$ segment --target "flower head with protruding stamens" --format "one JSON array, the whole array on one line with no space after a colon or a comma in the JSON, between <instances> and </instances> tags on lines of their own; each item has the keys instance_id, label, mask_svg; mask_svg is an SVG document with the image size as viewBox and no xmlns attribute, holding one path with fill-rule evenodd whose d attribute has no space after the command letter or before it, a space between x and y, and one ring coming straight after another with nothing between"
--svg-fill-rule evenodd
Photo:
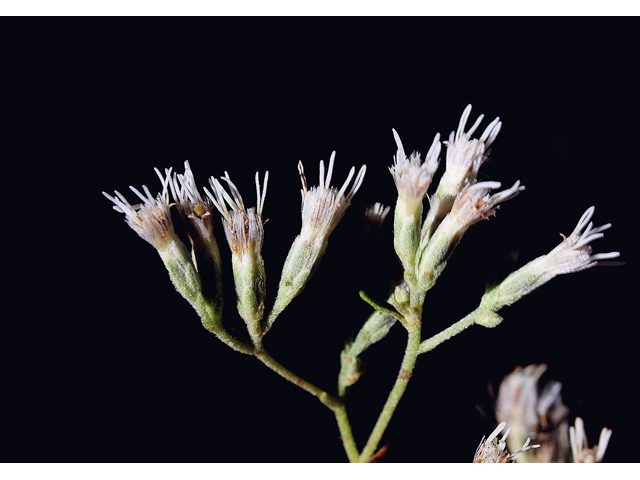
<instances>
[{"instance_id":1,"label":"flower head with protruding stamens","mask_svg":"<svg viewBox=\"0 0 640 480\"><path fill-rule=\"evenodd\" d=\"M510 427L499 441L497 437L506 426L506 422L502 421L498 426L486 440L483 438L475 453L473 463L508 463L512 462L527 450L540 447L537 445L530 445L530 439L528 438L521 449L511 455L507 448L506 440L511 430Z\"/></svg>"},{"instance_id":2,"label":"flower head with protruding stamens","mask_svg":"<svg viewBox=\"0 0 640 480\"><path fill-rule=\"evenodd\" d=\"M234 184L226 171L222 178L228 184L231 195L228 194L217 179L211 177L210 182L213 194L205 188L205 191L222 216L227 239L233 253L238 254L248 251L259 253L262 247L264 235L262 212L264 205L268 180L268 171L265 174L262 191L260 185L258 172L255 177L257 196L257 207L246 209L242 197Z\"/></svg>"},{"instance_id":3,"label":"flower head with protruding stamens","mask_svg":"<svg viewBox=\"0 0 640 480\"><path fill-rule=\"evenodd\" d=\"M495 214L495 211L499 208L499 204L513 198L526 188L518 181L510 188L492 195L489 194L490 191L501 187L501 183L488 181L472 184L468 184L460 193L457 197L453 205L450 215L450 222L454 222L459 230L465 230L472 225Z\"/></svg>"},{"instance_id":4,"label":"flower head with protruding stamens","mask_svg":"<svg viewBox=\"0 0 640 480\"><path fill-rule=\"evenodd\" d=\"M129 187L144 203L131 205L120 192L115 191L115 197L102 191L103 195L114 203L114 210L126 215L125 219L129 226L140 236L160 251L166 249L169 242L178 240L171 218L168 189L171 181L171 169L167 170L166 178L156 169L162 183L162 192L154 198L148 188L143 184L144 195L137 189L132 186Z\"/></svg>"},{"instance_id":5,"label":"flower head with protruding stamens","mask_svg":"<svg viewBox=\"0 0 640 480\"><path fill-rule=\"evenodd\" d=\"M495 312L506 305L510 305L525 295L549 281L557 275L576 272L601 264L603 260L608 260L619 257L619 251L593 255L589 243L604 236L603 231L612 226L608 224L594 228L590 220L594 213L595 207L590 207L582 216L576 227L569 237L565 237L562 243L555 248L549 253L535 259L511 274L497 286L492 288L485 293L481 305L490 310Z\"/></svg>"},{"instance_id":6,"label":"flower head with protruding stamens","mask_svg":"<svg viewBox=\"0 0 640 480\"><path fill-rule=\"evenodd\" d=\"M501 128L499 117L489 124L479 139L470 139L472 135L478 127L485 116L481 114L471 128L466 132L464 131L471 111L471 105L467 105L460 120L457 132L451 132L447 145L446 170L441 182L442 188L449 194L454 194L462 189L466 182L474 183L480 166L486 161L488 154L487 150L496 138Z\"/></svg>"},{"instance_id":7,"label":"flower head with protruding stamens","mask_svg":"<svg viewBox=\"0 0 640 480\"><path fill-rule=\"evenodd\" d=\"M302 162L297 163L302 185L302 225L300 234L294 239L284 264L279 285L277 298L267 320L265 331L269 329L277 317L286 307L305 287L319 263L328 245L328 237L343 216L352 199L362 184L366 170L366 165L362 166L347 193L348 186L355 174L355 167L351 168L347 179L339 190L330 185L333 170L335 155L335 150L330 157L328 169L325 177L325 166L323 161L320 162L320 178L319 186L308 188Z\"/></svg>"},{"instance_id":8,"label":"flower head with protruding stamens","mask_svg":"<svg viewBox=\"0 0 640 480\"><path fill-rule=\"evenodd\" d=\"M440 151L441 151L440 134L436 134L431 146L423 163L418 152L414 152L407 159L402 143L398 134L394 128L393 132L397 147L397 152L394 158L394 164L390 169L399 194L399 201L406 203L405 210L415 211L418 205L422 202L426 195L434 174L438 167Z\"/></svg>"},{"instance_id":9,"label":"flower head with protruding stamens","mask_svg":"<svg viewBox=\"0 0 640 480\"><path fill-rule=\"evenodd\" d=\"M331 155L327 172L325 178L325 169L324 162L320 160L320 182L318 187L308 188L302 162L299 162L298 167L302 184L302 226L301 237L314 236L328 236L337 225L343 216L352 199L362 184L366 170L366 165L362 165L348 193L347 189L355 173L355 167L351 168L347 179L339 190L330 185L336 151Z\"/></svg>"}]
</instances>

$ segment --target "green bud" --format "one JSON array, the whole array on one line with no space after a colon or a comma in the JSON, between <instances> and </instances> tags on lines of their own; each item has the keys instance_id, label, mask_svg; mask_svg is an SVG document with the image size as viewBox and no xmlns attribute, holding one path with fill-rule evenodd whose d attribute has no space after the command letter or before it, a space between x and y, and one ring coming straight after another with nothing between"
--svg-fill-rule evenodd
<instances>
[{"instance_id":1,"label":"green bud","mask_svg":"<svg viewBox=\"0 0 640 480\"><path fill-rule=\"evenodd\" d=\"M367 348L383 339L389 332L398 319L390 313L379 311L375 311L367 320L357 335L355 340L346 347L341 354L341 369L338 382L340 397L346 393L346 388L352 385L359 379L360 375L359 367L360 363L359 357Z\"/></svg>"},{"instance_id":2,"label":"green bud","mask_svg":"<svg viewBox=\"0 0 640 480\"><path fill-rule=\"evenodd\" d=\"M404 203L399 198L395 208L394 219L394 245L395 251L403 266L405 278L412 280L414 275L416 252L419 246L422 209L422 203L417 204L415 211L408 212Z\"/></svg>"},{"instance_id":3,"label":"green bud","mask_svg":"<svg viewBox=\"0 0 640 480\"><path fill-rule=\"evenodd\" d=\"M264 314L264 302L266 294L266 277L263 259L260 254L256 254L253 252L246 252L242 255L233 255L232 260L238 312L247 325L252 336L260 337L260 321Z\"/></svg>"}]
</instances>

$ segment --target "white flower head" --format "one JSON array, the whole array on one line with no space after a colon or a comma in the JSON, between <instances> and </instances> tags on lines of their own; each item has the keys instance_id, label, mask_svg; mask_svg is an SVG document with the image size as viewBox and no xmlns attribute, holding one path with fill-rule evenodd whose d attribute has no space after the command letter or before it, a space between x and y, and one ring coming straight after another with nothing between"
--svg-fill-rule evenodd
<instances>
[{"instance_id":1,"label":"white flower head","mask_svg":"<svg viewBox=\"0 0 640 480\"><path fill-rule=\"evenodd\" d=\"M470 226L482 220L494 215L496 210L499 208L499 204L513 198L526 188L518 181L510 188L492 195L489 194L490 191L502 187L499 182L486 181L473 184L467 184L463 190L459 193L454 202L450 215L451 219L449 221L455 223L458 230L465 230Z\"/></svg>"},{"instance_id":2,"label":"white flower head","mask_svg":"<svg viewBox=\"0 0 640 480\"><path fill-rule=\"evenodd\" d=\"M574 230L569 237L565 237L563 241L547 255L543 257L544 261L540 267L545 269L544 274L550 278L560 274L576 272L598 265L599 261L612 259L620 256L620 252L613 252L598 254L592 254L591 242L604 236L602 232L613 226L609 223L593 229L593 224L590 220L594 213L595 209L592 205L583 215Z\"/></svg>"},{"instance_id":3,"label":"white flower head","mask_svg":"<svg viewBox=\"0 0 640 480\"><path fill-rule=\"evenodd\" d=\"M575 426L570 426L570 440L573 459L573 463L591 463L602 462L612 433L612 429L603 428L600 435L598 444L592 448L589 448L583 421L579 416L575 421Z\"/></svg>"},{"instance_id":4,"label":"white flower head","mask_svg":"<svg viewBox=\"0 0 640 480\"><path fill-rule=\"evenodd\" d=\"M320 160L320 186L308 188L303 166L301 160L298 164L302 185L302 227L300 236L303 238L328 237L343 216L352 199L362 184L366 170L366 165L362 166L349 190L347 189L355 173L355 167L351 168L347 179L339 190L330 185L336 152L334 151L330 158L328 169L325 177L325 169L324 162Z\"/></svg>"},{"instance_id":5,"label":"white flower head","mask_svg":"<svg viewBox=\"0 0 640 480\"><path fill-rule=\"evenodd\" d=\"M262 190L260 186L259 176L257 172L255 178L257 198L257 206L246 210L242 197L234 184L226 171L222 178L228 184L231 195L228 194L217 179L211 176L210 183L214 194L205 188L205 191L222 216L225 233L233 254L237 255L247 252L259 253L262 247L264 235L264 223L262 215L266 194L268 179L268 172L265 173Z\"/></svg>"},{"instance_id":6,"label":"white flower head","mask_svg":"<svg viewBox=\"0 0 640 480\"><path fill-rule=\"evenodd\" d=\"M473 463L508 463L512 462L527 450L540 447L537 445L530 445L530 439L528 438L521 449L511 455L507 448L507 438L511 430L510 427L505 433L499 441L498 436L506 426L506 422L502 421L486 440L483 438L475 453Z\"/></svg>"},{"instance_id":7,"label":"white flower head","mask_svg":"<svg viewBox=\"0 0 640 480\"><path fill-rule=\"evenodd\" d=\"M488 125L479 139L471 139L472 134L476 131L485 115L480 115L471 128L465 133L466 126L471 110L471 105L467 105L462 115L456 132L451 132L449 139L445 144L447 148L446 161L446 170L441 182L441 187L447 195L454 195L462 189L467 182L474 183L480 166L485 162L488 156L488 149L497 137L502 125L498 117Z\"/></svg>"},{"instance_id":8,"label":"white flower head","mask_svg":"<svg viewBox=\"0 0 640 480\"><path fill-rule=\"evenodd\" d=\"M115 197L102 191L103 195L114 203L113 209L125 214L128 225L140 236L160 251L165 251L171 242L179 241L174 229L171 217L168 191L171 180L171 169L167 170L166 178L156 169L162 183L162 192L155 197L150 192L147 186L143 185L144 194L132 186L129 187L144 203L131 205L120 192L115 191Z\"/></svg>"},{"instance_id":9,"label":"white flower head","mask_svg":"<svg viewBox=\"0 0 640 480\"><path fill-rule=\"evenodd\" d=\"M423 200L431 183L439 162L439 157L441 149L440 134L436 134L431 146L423 163L418 152L414 152L407 159L402 143L398 134L394 128L393 133L397 146L397 152L394 158L394 163L390 170L393 176L399 195L399 200L407 204L406 209L413 212Z\"/></svg>"}]
</instances>

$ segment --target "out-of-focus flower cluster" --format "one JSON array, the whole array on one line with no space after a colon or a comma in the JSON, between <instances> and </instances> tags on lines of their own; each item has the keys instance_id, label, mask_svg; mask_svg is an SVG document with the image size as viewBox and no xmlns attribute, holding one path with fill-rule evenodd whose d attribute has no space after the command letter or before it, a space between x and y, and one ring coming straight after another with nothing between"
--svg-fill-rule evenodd
<instances>
[{"instance_id":1,"label":"out-of-focus flower cluster","mask_svg":"<svg viewBox=\"0 0 640 480\"><path fill-rule=\"evenodd\" d=\"M575 426L569 427L569 409L562 401L561 395L562 383L551 380L541 383L541 378L547 369L547 364L535 365L524 367L518 367L504 378L499 388L495 409L496 420L510 425L512 434L507 440L508 448L513 450L528 437L541 446L537 449L524 453L518 461L542 463L563 463L569 461L581 463L602 461L612 431L604 427L601 434L599 444L592 448L588 446L582 418L576 417Z\"/></svg>"}]
</instances>

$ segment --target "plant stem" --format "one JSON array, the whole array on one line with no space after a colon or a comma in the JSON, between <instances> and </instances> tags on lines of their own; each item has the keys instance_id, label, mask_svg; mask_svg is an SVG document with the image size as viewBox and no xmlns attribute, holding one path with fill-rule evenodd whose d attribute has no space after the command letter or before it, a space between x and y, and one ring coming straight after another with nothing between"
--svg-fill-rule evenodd
<instances>
[{"instance_id":1,"label":"plant stem","mask_svg":"<svg viewBox=\"0 0 640 480\"><path fill-rule=\"evenodd\" d=\"M419 354L432 350L445 341L460 333L475 323L478 314L478 310L475 310L465 317L441 332L422 342L419 347Z\"/></svg>"},{"instance_id":2,"label":"plant stem","mask_svg":"<svg viewBox=\"0 0 640 480\"><path fill-rule=\"evenodd\" d=\"M339 399L331 395L295 374L279 363L267 352L258 344L254 355L269 368L291 382L315 396L326 406L334 412L344 447L350 462L358 462L359 455L356 444L354 439L344 403Z\"/></svg>"},{"instance_id":3,"label":"plant stem","mask_svg":"<svg viewBox=\"0 0 640 480\"><path fill-rule=\"evenodd\" d=\"M317 397L326 405L333 410L331 404L340 402L337 399L333 398L323 390L308 382L292 372L280 364L267 352L262 347L255 350L255 356L263 363L272 370L299 387Z\"/></svg>"},{"instance_id":4,"label":"plant stem","mask_svg":"<svg viewBox=\"0 0 640 480\"><path fill-rule=\"evenodd\" d=\"M340 432L344 448L350 462L356 464L359 460L359 454L347 415L345 406L342 402L334 411Z\"/></svg>"},{"instance_id":5,"label":"plant stem","mask_svg":"<svg viewBox=\"0 0 640 480\"><path fill-rule=\"evenodd\" d=\"M407 344L401 368L394 385L382 410L365 447L359 457L359 462L367 462L375 452L378 445L407 386L415 365L419 353L421 329L419 319L415 319L417 320L407 324L408 336Z\"/></svg>"}]
</instances>

